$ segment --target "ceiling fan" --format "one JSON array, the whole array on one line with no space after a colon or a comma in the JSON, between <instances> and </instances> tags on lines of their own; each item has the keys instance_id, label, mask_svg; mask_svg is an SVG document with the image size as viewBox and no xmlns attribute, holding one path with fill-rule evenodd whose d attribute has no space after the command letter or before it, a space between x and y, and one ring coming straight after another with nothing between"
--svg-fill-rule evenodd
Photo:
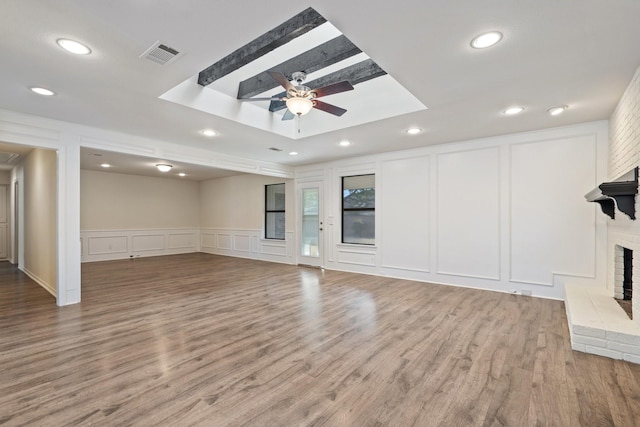
<instances>
[{"instance_id":1,"label":"ceiling fan","mask_svg":"<svg viewBox=\"0 0 640 427\"><path fill-rule=\"evenodd\" d=\"M297 116L299 117L307 113L313 108L315 108L337 116L342 116L347 110L318 100L318 98L355 89L348 81L343 81L325 86L320 88L312 89L302 84L306 78L305 72L293 72L292 78L297 84L295 87L282 73L273 71L268 71L272 78L286 89L286 96L281 97L249 98L241 98L240 101L282 101L286 103L287 110L283 116L282 120L290 120Z\"/></svg>"}]
</instances>

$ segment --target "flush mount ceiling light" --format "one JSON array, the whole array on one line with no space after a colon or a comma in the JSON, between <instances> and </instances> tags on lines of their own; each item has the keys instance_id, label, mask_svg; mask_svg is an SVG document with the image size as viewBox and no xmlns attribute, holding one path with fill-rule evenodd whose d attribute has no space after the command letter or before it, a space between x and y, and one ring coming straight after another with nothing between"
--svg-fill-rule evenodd
<instances>
[{"instance_id":1,"label":"flush mount ceiling light","mask_svg":"<svg viewBox=\"0 0 640 427\"><path fill-rule=\"evenodd\" d=\"M352 142L345 140L344 140L339 143L340 146L346 147L352 144L350 143Z\"/></svg>"},{"instance_id":2,"label":"flush mount ceiling light","mask_svg":"<svg viewBox=\"0 0 640 427\"><path fill-rule=\"evenodd\" d=\"M182 172L178 174L180 177L185 177L186 175L186 173L182 173Z\"/></svg>"},{"instance_id":3,"label":"flush mount ceiling light","mask_svg":"<svg viewBox=\"0 0 640 427\"><path fill-rule=\"evenodd\" d=\"M288 154L294 156L298 155L298 152L293 151Z\"/></svg>"},{"instance_id":4,"label":"flush mount ceiling light","mask_svg":"<svg viewBox=\"0 0 640 427\"><path fill-rule=\"evenodd\" d=\"M91 53L91 49L85 45L76 41L63 38L59 38L56 42L60 47L71 53L78 55L87 55Z\"/></svg>"},{"instance_id":5,"label":"flush mount ceiling light","mask_svg":"<svg viewBox=\"0 0 640 427\"><path fill-rule=\"evenodd\" d=\"M173 166L168 164L156 164L157 169L161 172L167 172L171 170Z\"/></svg>"},{"instance_id":6,"label":"flush mount ceiling light","mask_svg":"<svg viewBox=\"0 0 640 427\"><path fill-rule=\"evenodd\" d=\"M562 114L568 107L565 105L561 106L556 106L548 109L549 114L553 116L556 116Z\"/></svg>"},{"instance_id":7,"label":"flush mount ceiling light","mask_svg":"<svg viewBox=\"0 0 640 427\"><path fill-rule=\"evenodd\" d=\"M31 87L30 90L37 94L45 96L51 96L55 94L56 93L48 89L39 87Z\"/></svg>"},{"instance_id":8,"label":"flush mount ceiling light","mask_svg":"<svg viewBox=\"0 0 640 427\"><path fill-rule=\"evenodd\" d=\"M414 135L419 133L423 130L422 129L415 127L413 127L406 130L406 133L410 135Z\"/></svg>"},{"instance_id":9,"label":"flush mount ceiling light","mask_svg":"<svg viewBox=\"0 0 640 427\"><path fill-rule=\"evenodd\" d=\"M308 98L296 97L286 99L286 105L289 111L298 116L304 115L311 111L313 107L313 102Z\"/></svg>"},{"instance_id":10,"label":"flush mount ceiling light","mask_svg":"<svg viewBox=\"0 0 640 427\"><path fill-rule=\"evenodd\" d=\"M104 164L99 165L104 168L108 168L112 166L111 165L107 163L102 163Z\"/></svg>"},{"instance_id":11,"label":"flush mount ceiling light","mask_svg":"<svg viewBox=\"0 0 640 427\"><path fill-rule=\"evenodd\" d=\"M503 114L511 116L512 115L516 115L524 111L524 108L522 107L511 107L505 110L504 110Z\"/></svg>"},{"instance_id":12,"label":"flush mount ceiling light","mask_svg":"<svg viewBox=\"0 0 640 427\"><path fill-rule=\"evenodd\" d=\"M484 33L477 36L470 42L471 46L476 49L482 49L490 47L496 44L501 40L503 36L501 32L495 31Z\"/></svg>"},{"instance_id":13,"label":"flush mount ceiling light","mask_svg":"<svg viewBox=\"0 0 640 427\"><path fill-rule=\"evenodd\" d=\"M205 129L200 132L205 136L210 137L216 136L217 134L217 132L215 130L211 129Z\"/></svg>"}]
</instances>

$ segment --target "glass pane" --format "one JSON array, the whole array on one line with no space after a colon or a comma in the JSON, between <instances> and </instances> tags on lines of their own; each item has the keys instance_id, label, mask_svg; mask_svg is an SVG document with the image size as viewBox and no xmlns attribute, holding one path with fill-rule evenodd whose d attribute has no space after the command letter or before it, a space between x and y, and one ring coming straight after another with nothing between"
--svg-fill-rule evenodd
<instances>
[{"instance_id":1,"label":"glass pane","mask_svg":"<svg viewBox=\"0 0 640 427\"><path fill-rule=\"evenodd\" d=\"M285 213L281 212L267 212L266 215L266 233L265 237L269 239L285 239Z\"/></svg>"},{"instance_id":2,"label":"glass pane","mask_svg":"<svg viewBox=\"0 0 640 427\"><path fill-rule=\"evenodd\" d=\"M343 177L343 208L347 209L354 208L375 208L375 175L365 175L361 176Z\"/></svg>"},{"instance_id":3,"label":"glass pane","mask_svg":"<svg viewBox=\"0 0 640 427\"><path fill-rule=\"evenodd\" d=\"M276 184L272 185L267 185L266 188L266 210L270 211L275 210L285 210L285 184Z\"/></svg>"},{"instance_id":4,"label":"glass pane","mask_svg":"<svg viewBox=\"0 0 640 427\"><path fill-rule=\"evenodd\" d=\"M319 240L319 211L318 213L319 202L318 198L319 194L318 188L302 189L302 221L301 256L319 257L319 252L318 248Z\"/></svg>"},{"instance_id":5,"label":"glass pane","mask_svg":"<svg viewBox=\"0 0 640 427\"><path fill-rule=\"evenodd\" d=\"M375 211L345 211L343 215L343 243L368 244L372 245L375 244Z\"/></svg>"}]
</instances>

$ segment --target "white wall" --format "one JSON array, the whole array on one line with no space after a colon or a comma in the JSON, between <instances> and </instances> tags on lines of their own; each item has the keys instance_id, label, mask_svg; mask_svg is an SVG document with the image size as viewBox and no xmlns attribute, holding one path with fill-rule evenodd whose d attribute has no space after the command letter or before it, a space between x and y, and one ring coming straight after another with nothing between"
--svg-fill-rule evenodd
<instances>
[{"instance_id":1,"label":"white wall","mask_svg":"<svg viewBox=\"0 0 640 427\"><path fill-rule=\"evenodd\" d=\"M197 228L199 224L199 183L194 181L130 175L97 171L81 170L81 230L97 230L179 228Z\"/></svg>"},{"instance_id":2,"label":"white wall","mask_svg":"<svg viewBox=\"0 0 640 427\"><path fill-rule=\"evenodd\" d=\"M53 295L57 296L57 197L56 192L57 160L55 151L42 149L34 149L25 159L23 164L24 172L24 259L23 266L25 272L33 279Z\"/></svg>"},{"instance_id":3,"label":"white wall","mask_svg":"<svg viewBox=\"0 0 640 427\"><path fill-rule=\"evenodd\" d=\"M606 176L607 122L596 122L582 125L430 147L296 168L296 177L299 182L315 179L325 182L325 266L329 268L509 292L530 292L534 295L553 298L563 298L563 282L568 277L590 284L603 280L605 273L604 255L606 235L605 221L583 196ZM376 172L376 246L340 244L340 176Z\"/></svg>"},{"instance_id":4,"label":"white wall","mask_svg":"<svg viewBox=\"0 0 640 427\"><path fill-rule=\"evenodd\" d=\"M200 227L201 237L200 248L202 252L287 263L294 263L293 252L295 221L294 180L259 175L243 174L206 181L200 183ZM264 239L265 184L285 183L285 241Z\"/></svg>"},{"instance_id":5,"label":"white wall","mask_svg":"<svg viewBox=\"0 0 640 427\"><path fill-rule=\"evenodd\" d=\"M139 176L97 171L81 170L81 224L82 262L174 254L197 251L199 236L199 183L194 181L154 177Z\"/></svg>"}]
</instances>

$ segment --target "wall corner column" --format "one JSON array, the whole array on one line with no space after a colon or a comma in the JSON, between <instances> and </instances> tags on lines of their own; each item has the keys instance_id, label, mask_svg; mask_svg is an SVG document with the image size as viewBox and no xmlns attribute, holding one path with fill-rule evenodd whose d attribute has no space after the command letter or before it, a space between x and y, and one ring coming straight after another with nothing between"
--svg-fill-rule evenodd
<instances>
[{"instance_id":1,"label":"wall corner column","mask_svg":"<svg viewBox=\"0 0 640 427\"><path fill-rule=\"evenodd\" d=\"M80 136L63 133L60 137L61 146L58 150L57 213L57 305L61 306L79 303L81 299L81 259L80 224Z\"/></svg>"}]
</instances>

